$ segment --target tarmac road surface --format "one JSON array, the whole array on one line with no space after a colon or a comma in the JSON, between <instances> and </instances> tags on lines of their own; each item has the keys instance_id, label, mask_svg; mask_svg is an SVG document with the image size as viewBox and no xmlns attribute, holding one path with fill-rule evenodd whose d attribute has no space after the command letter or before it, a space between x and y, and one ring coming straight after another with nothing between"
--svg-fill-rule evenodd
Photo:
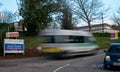
<instances>
[{"instance_id":1,"label":"tarmac road surface","mask_svg":"<svg viewBox=\"0 0 120 72\"><path fill-rule=\"evenodd\" d=\"M119 69L115 70L105 70L103 67L103 58L105 54L104 53L102 50L100 50L96 53L98 54L93 55L81 56L76 56L71 58L63 59L51 59L44 57L29 58L25 59L8 60L1 60L0 63L0 72L120 72L120 70Z\"/></svg>"}]
</instances>

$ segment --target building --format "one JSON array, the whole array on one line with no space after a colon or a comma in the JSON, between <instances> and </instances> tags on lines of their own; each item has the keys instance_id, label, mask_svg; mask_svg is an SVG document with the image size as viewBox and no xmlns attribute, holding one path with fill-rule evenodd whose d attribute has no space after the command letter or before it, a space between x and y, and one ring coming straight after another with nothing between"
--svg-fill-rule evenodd
<instances>
[{"instance_id":1,"label":"building","mask_svg":"<svg viewBox=\"0 0 120 72\"><path fill-rule=\"evenodd\" d=\"M91 25L91 32L109 32L107 33L114 32L119 32L119 31L112 28L112 26L106 23L102 24L99 24ZM89 31L89 27L87 26L80 26L82 27L77 27L78 31L79 30Z\"/></svg>"},{"instance_id":2,"label":"building","mask_svg":"<svg viewBox=\"0 0 120 72\"><path fill-rule=\"evenodd\" d=\"M9 23L9 27L11 28L14 27L15 29L15 31L23 31L23 25L22 27L23 21L21 20L17 22Z\"/></svg>"}]
</instances>

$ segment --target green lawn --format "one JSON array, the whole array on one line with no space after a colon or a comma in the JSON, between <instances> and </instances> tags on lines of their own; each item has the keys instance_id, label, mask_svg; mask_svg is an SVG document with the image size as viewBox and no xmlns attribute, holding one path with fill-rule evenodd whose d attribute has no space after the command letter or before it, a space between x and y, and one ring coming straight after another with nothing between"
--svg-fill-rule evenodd
<instances>
[{"instance_id":1,"label":"green lawn","mask_svg":"<svg viewBox=\"0 0 120 72\"><path fill-rule=\"evenodd\" d=\"M103 48L108 48L110 46L105 43L120 43L120 38L118 39L111 40L110 37L96 37L97 42L100 47L100 48L105 49Z\"/></svg>"}]
</instances>

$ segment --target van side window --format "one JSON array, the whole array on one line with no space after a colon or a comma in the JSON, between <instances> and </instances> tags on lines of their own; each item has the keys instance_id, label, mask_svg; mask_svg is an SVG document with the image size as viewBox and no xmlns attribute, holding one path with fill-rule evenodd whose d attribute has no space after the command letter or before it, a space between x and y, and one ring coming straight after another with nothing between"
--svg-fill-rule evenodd
<instances>
[{"instance_id":1,"label":"van side window","mask_svg":"<svg viewBox=\"0 0 120 72\"><path fill-rule=\"evenodd\" d=\"M84 37L82 36L69 36L70 41L71 39L70 43L84 43Z\"/></svg>"},{"instance_id":2,"label":"van side window","mask_svg":"<svg viewBox=\"0 0 120 72\"><path fill-rule=\"evenodd\" d=\"M50 35L51 36L43 36L42 38L44 39L44 43L55 43L55 41L54 36Z\"/></svg>"}]
</instances>

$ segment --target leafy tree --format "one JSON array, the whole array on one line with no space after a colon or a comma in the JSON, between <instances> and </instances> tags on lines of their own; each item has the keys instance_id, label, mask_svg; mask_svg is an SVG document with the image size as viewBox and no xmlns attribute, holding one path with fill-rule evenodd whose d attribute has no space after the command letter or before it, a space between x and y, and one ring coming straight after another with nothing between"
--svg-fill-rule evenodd
<instances>
[{"instance_id":1,"label":"leafy tree","mask_svg":"<svg viewBox=\"0 0 120 72\"><path fill-rule=\"evenodd\" d=\"M69 5L69 1L71 0L59 0L60 10L56 16L55 21L56 25L57 24L60 24L62 29L74 29L75 25L73 22L73 16L72 11ZM58 23L56 23L56 22L57 22Z\"/></svg>"},{"instance_id":2,"label":"leafy tree","mask_svg":"<svg viewBox=\"0 0 120 72\"><path fill-rule=\"evenodd\" d=\"M0 31L6 31L7 30L8 24L6 23L0 23Z\"/></svg>"},{"instance_id":3,"label":"leafy tree","mask_svg":"<svg viewBox=\"0 0 120 72\"><path fill-rule=\"evenodd\" d=\"M52 21L52 17L51 14L55 12L59 9L58 6L59 8L57 1L58 0L20 0L20 14L23 18L24 22L23 26L25 26L23 28L25 29L26 28L29 34L31 34L37 31L42 30L48 27L50 22Z\"/></svg>"},{"instance_id":4,"label":"leafy tree","mask_svg":"<svg viewBox=\"0 0 120 72\"><path fill-rule=\"evenodd\" d=\"M8 24L4 23L0 23L0 48L1 46L0 51L0 55L4 54L3 53L3 47L5 35L6 31L7 33Z\"/></svg>"},{"instance_id":5,"label":"leafy tree","mask_svg":"<svg viewBox=\"0 0 120 72\"><path fill-rule=\"evenodd\" d=\"M67 1L64 1L60 4L62 4L62 9L63 7L62 11L63 15L62 21L62 25L61 25L63 29L72 29L72 14L70 9L66 2Z\"/></svg>"}]
</instances>

